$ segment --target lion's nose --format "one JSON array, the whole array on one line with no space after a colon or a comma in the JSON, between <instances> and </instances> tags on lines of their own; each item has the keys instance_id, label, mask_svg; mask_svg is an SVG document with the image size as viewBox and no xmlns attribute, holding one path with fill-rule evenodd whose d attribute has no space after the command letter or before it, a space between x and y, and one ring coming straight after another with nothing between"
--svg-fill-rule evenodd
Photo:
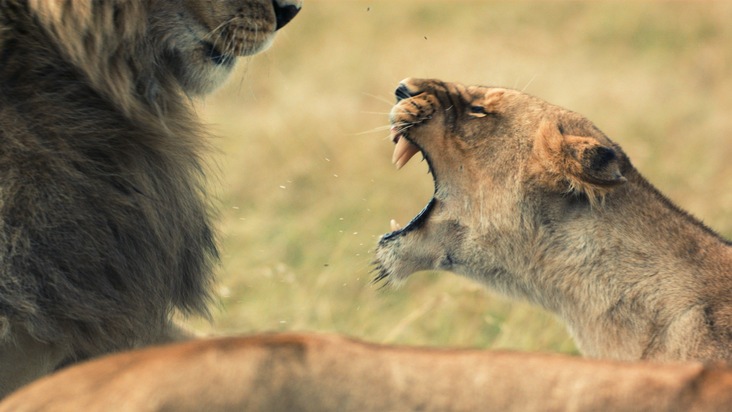
<instances>
[{"instance_id":1,"label":"lion's nose","mask_svg":"<svg viewBox=\"0 0 732 412\"><path fill-rule=\"evenodd\" d=\"M396 88L395 93L396 99L398 103L401 100L409 98L414 96L415 94L411 92L407 86L403 83L400 83L398 87Z\"/></svg>"},{"instance_id":2,"label":"lion's nose","mask_svg":"<svg viewBox=\"0 0 732 412\"><path fill-rule=\"evenodd\" d=\"M273 0L273 5L275 13L276 19L276 31L283 27L293 19L300 11L303 3L299 0L291 1L293 0Z\"/></svg>"}]
</instances>

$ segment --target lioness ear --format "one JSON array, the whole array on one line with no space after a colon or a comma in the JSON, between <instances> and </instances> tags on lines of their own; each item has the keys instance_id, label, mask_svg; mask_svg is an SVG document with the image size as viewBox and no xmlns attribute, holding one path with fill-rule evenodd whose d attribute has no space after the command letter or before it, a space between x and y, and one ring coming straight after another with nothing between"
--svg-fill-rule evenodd
<instances>
[{"instance_id":1,"label":"lioness ear","mask_svg":"<svg viewBox=\"0 0 732 412\"><path fill-rule=\"evenodd\" d=\"M541 176L542 181L553 188L585 193L592 204L596 204L598 198L602 199L612 188L627 181L621 172L621 162L615 149L603 144L597 138L563 134L557 125L549 121L544 121L540 127L534 142L533 152L536 172Z\"/></svg>"}]
</instances>

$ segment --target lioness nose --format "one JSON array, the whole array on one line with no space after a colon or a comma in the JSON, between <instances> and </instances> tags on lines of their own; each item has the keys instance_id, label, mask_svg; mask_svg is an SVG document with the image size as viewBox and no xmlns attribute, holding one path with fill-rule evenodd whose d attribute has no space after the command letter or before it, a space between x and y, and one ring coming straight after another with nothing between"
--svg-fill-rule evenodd
<instances>
[{"instance_id":1,"label":"lioness nose","mask_svg":"<svg viewBox=\"0 0 732 412\"><path fill-rule=\"evenodd\" d=\"M302 3L298 0L293 1L289 0L273 0L273 5L275 13L276 19L276 30L278 30L284 26L288 23L297 15L301 8Z\"/></svg>"},{"instance_id":2,"label":"lioness nose","mask_svg":"<svg viewBox=\"0 0 732 412\"><path fill-rule=\"evenodd\" d=\"M395 93L396 98L397 102L404 99L414 96L414 95L408 88L404 83L400 83L398 87L396 88Z\"/></svg>"}]
</instances>

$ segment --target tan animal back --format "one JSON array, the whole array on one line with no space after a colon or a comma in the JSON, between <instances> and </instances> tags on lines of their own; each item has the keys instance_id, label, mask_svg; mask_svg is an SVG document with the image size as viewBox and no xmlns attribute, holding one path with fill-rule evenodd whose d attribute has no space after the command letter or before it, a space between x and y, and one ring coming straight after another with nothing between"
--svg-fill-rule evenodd
<instances>
[{"instance_id":1,"label":"tan animal back","mask_svg":"<svg viewBox=\"0 0 732 412\"><path fill-rule=\"evenodd\" d=\"M21 389L0 405L0 412L63 411L256 411L370 412L397 411L631 411L721 411L732 406L732 370L698 363L665 364L600 361L557 355L469 350L444 350L376 345L336 336L297 334L273 335L203 340L114 355L69 368Z\"/></svg>"}]
</instances>

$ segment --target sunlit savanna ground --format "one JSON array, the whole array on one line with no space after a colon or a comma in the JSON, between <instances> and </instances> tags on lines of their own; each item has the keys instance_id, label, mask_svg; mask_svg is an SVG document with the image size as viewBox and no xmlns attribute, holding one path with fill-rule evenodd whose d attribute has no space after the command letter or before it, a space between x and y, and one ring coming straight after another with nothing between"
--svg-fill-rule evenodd
<instances>
[{"instance_id":1,"label":"sunlit savanna ground","mask_svg":"<svg viewBox=\"0 0 732 412\"><path fill-rule=\"evenodd\" d=\"M515 87L586 115L625 149L638 169L674 201L729 238L732 231L732 2L522 2L391 0L375 1L307 0L302 12L280 35L270 51L241 63L237 75L222 89L197 107L215 135L216 161L221 175L216 189L220 197L223 262L219 270L219 307L214 310L214 323L192 322L199 330L219 334L293 330L337 332L377 342L575 352L571 340L554 316L519 302L509 302L474 283L448 273L421 273L411 277L402 288L381 290L370 284L374 246L392 218L406 223L431 196L432 184L424 163L412 162L398 173L390 163L392 147L386 129L394 86L405 77L435 77L453 81Z\"/></svg>"}]
</instances>

